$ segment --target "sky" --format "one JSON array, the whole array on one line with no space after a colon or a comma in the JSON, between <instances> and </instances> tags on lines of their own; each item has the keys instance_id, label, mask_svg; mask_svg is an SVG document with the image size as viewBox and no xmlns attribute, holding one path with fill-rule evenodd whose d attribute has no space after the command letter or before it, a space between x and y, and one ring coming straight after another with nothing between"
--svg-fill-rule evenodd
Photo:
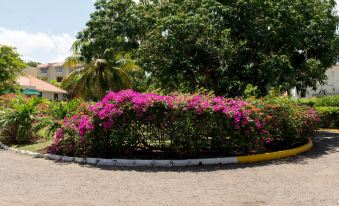
<instances>
[{"instance_id":1,"label":"sky","mask_svg":"<svg viewBox=\"0 0 339 206\"><path fill-rule=\"evenodd\" d=\"M95 0L0 0L0 44L4 44L16 47L24 60L29 60L38 61L43 63L54 62L58 62L62 61L71 54L70 47L74 41L77 33L83 29L91 14L94 10L94 5ZM339 5L339 0L336 0L338 5Z\"/></svg>"},{"instance_id":2,"label":"sky","mask_svg":"<svg viewBox=\"0 0 339 206\"><path fill-rule=\"evenodd\" d=\"M37 61L45 63L63 61L66 57L70 55L70 47L74 41L77 33L83 29L91 14L94 10L94 0L0 0L0 44L4 44L16 47L23 59Z\"/></svg>"}]
</instances>

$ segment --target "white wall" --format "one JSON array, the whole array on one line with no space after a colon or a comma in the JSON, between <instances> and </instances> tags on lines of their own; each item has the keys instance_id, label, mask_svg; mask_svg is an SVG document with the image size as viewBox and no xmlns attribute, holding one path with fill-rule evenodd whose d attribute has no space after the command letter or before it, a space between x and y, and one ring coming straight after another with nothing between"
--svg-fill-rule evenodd
<instances>
[{"instance_id":1,"label":"white wall","mask_svg":"<svg viewBox=\"0 0 339 206\"><path fill-rule=\"evenodd\" d=\"M50 100L54 100L54 94L56 93L48 92L42 92L42 97ZM59 92L58 97L58 101L64 100L63 99L63 94L60 94Z\"/></svg>"},{"instance_id":2,"label":"white wall","mask_svg":"<svg viewBox=\"0 0 339 206\"><path fill-rule=\"evenodd\" d=\"M326 71L327 79L328 77L326 84L324 85L317 84L317 90L308 89L308 91L306 97L320 96L329 95L334 95L339 94L339 64L338 66L334 66L334 67Z\"/></svg>"}]
</instances>

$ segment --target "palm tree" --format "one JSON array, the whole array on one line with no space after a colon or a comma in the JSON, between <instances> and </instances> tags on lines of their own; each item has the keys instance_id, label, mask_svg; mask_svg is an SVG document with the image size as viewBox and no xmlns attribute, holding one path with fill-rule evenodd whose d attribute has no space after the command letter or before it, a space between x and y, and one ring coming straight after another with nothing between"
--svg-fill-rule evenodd
<instances>
[{"instance_id":1,"label":"palm tree","mask_svg":"<svg viewBox=\"0 0 339 206\"><path fill-rule=\"evenodd\" d=\"M84 61L84 58L80 54L81 43L77 41L72 46L73 55L67 58L66 61L65 66L70 67L78 67L76 71L70 74L62 83L62 87L68 91L71 96L94 100L101 99L107 92L111 90L115 91L130 88L132 87L132 82L129 74L142 71L136 63L131 57L129 53L118 53L110 59L93 59L89 61ZM83 65L80 69L79 65Z\"/></svg>"}]
</instances>

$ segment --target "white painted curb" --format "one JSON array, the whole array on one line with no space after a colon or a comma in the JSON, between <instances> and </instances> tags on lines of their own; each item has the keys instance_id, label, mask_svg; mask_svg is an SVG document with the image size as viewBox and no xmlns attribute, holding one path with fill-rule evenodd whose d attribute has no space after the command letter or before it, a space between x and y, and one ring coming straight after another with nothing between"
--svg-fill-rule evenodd
<instances>
[{"instance_id":1,"label":"white painted curb","mask_svg":"<svg viewBox=\"0 0 339 206\"><path fill-rule=\"evenodd\" d=\"M86 159L84 158L80 158L76 157L75 159L74 157L74 161L77 163L86 163Z\"/></svg>"},{"instance_id":2,"label":"white painted curb","mask_svg":"<svg viewBox=\"0 0 339 206\"><path fill-rule=\"evenodd\" d=\"M20 154L30 156L34 158L44 158L53 160L57 161L72 162L79 163L83 163L91 165L106 166L132 167L175 167L192 166L207 165L230 164L238 163L237 157L219 158L190 159L180 160L155 160L121 159L110 159L92 158L88 158L72 157L50 154L44 154L27 151L20 150L8 147L0 142L0 147L6 150Z\"/></svg>"},{"instance_id":3,"label":"white painted curb","mask_svg":"<svg viewBox=\"0 0 339 206\"><path fill-rule=\"evenodd\" d=\"M86 162L87 164L96 165L98 161L98 159L96 158L86 158Z\"/></svg>"},{"instance_id":4,"label":"white painted curb","mask_svg":"<svg viewBox=\"0 0 339 206\"><path fill-rule=\"evenodd\" d=\"M61 161L69 162L73 162L74 161L74 157L62 156L61 159Z\"/></svg>"},{"instance_id":5,"label":"white painted curb","mask_svg":"<svg viewBox=\"0 0 339 206\"><path fill-rule=\"evenodd\" d=\"M100 166L115 166L117 161L112 159L99 159L97 165Z\"/></svg>"},{"instance_id":6,"label":"white painted curb","mask_svg":"<svg viewBox=\"0 0 339 206\"><path fill-rule=\"evenodd\" d=\"M112 159L90 158L70 157L51 154L44 154L27 151L20 150L8 147L0 142L0 148L13 152L24 155L30 156L34 158L40 158L44 157L47 159L51 159L57 161L71 162L82 163L91 165L106 166L133 167L176 167L190 166L213 165L222 165L238 163L244 163L275 159L290 156L300 153L307 150L312 147L313 144L310 138L308 145L307 144L298 148L288 150L250 156L215 158L192 159L176 160L151 160L129 159ZM289 154L283 156L281 154ZM295 152L296 149L299 152Z\"/></svg>"}]
</instances>

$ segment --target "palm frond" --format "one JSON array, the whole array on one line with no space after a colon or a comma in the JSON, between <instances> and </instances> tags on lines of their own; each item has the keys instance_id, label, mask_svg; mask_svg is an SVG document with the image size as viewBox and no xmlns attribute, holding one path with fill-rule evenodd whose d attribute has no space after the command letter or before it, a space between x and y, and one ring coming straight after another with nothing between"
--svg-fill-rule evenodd
<instances>
[{"instance_id":1,"label":"palm frond","mask_svg":"<svg viewBox=\"0 0 339 206\"><path fill-rule=\"evenodd\" d=\"M65 63L65 67L71 68L76 67L77 67L82 64L84 64L83 56L82 56L78 54L73 54L75 55L72 55L66 58Z\"/></svg>"}]
</instances>

